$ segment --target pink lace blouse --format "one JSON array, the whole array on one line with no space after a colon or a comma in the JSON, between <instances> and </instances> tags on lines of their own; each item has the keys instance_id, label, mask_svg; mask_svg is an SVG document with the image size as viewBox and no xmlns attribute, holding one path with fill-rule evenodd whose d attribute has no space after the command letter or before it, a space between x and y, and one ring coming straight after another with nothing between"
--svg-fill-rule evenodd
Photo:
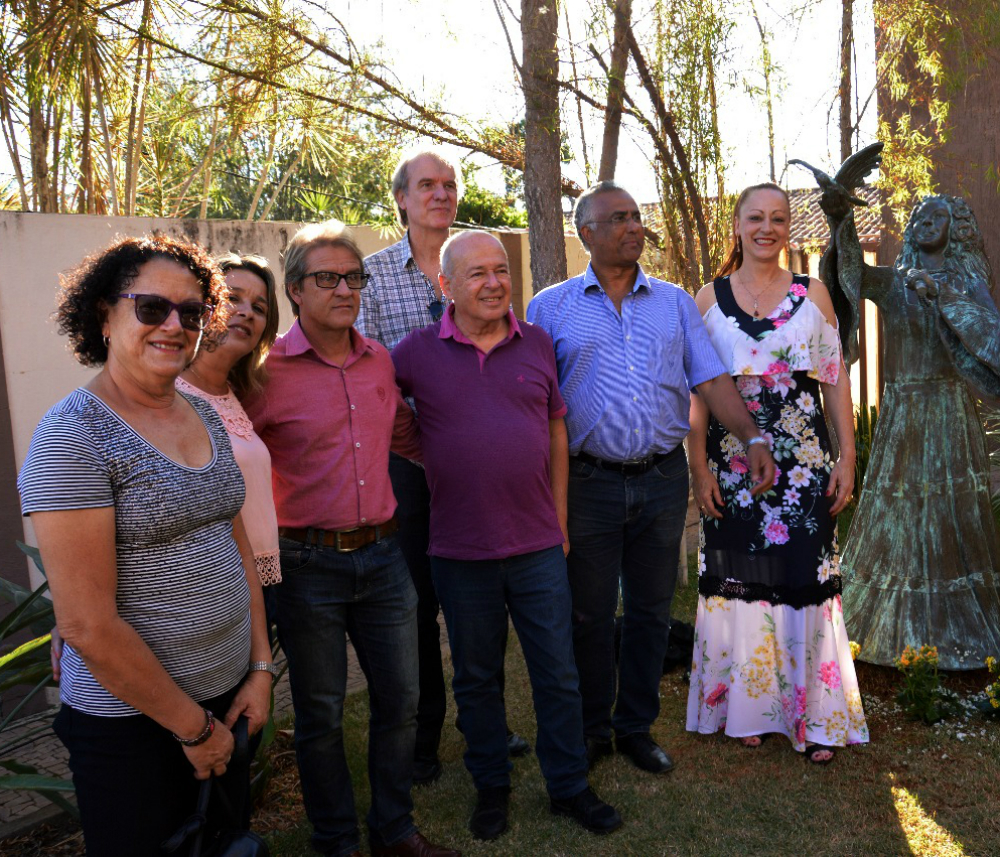
<instances>
[{"instance_id":1,"label":"pink lace blouse","mask_svg":"<svg viewBox=\"0 0 1000 857\"><path fill-rule=\"evenodd\" d=\"M206 400L221 417L230 439L236 461L242 472L246 486L246 496L242 511L242 518L253 551L261 584L265 586L281 581L277 520L272 491L270 454L260 437L255 433L251 422L232 390L222 396L209 394L179 377L176 381L177 389Z\"/></svg>"}]
</instances>

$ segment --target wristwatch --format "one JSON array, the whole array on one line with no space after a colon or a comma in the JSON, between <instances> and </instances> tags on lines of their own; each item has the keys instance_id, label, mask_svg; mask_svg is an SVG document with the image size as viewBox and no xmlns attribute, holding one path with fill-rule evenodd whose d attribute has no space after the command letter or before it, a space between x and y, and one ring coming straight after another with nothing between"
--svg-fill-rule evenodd
<instances>
[{"instance_id":1,"label":"wristwatch","mask_svg":"<svg viewBox=\"0 0 1000 857\"><path fill-rule=\"evenodd\" d=\"M268 672L272 677L272 681L278 677L278 670L272 662L262 661L256 661L249 664L249 672L262 671Z\"/></svg>"}]
</instances>

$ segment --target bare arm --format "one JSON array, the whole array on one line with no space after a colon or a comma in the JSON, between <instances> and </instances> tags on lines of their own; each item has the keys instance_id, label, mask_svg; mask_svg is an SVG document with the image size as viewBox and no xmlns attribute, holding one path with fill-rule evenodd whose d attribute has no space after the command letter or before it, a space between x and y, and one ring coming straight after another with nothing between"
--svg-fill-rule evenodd
<instances>
[{"instance_id":1,"label":"bare arm","mask_svg":"<svg viewBox=\"0 0 1000 857\"><path fill-rule=\"evenodd\" d=\"M250 662L272 662L272 655L268 641L263 594L253 552L240 515L233 520L233 534L241 553L246 578L250 592L251 638ZM233 701L225 718L226 725L232 729L238 716L244 713L247 717L249 734L254 734L265 724L269 715L272 675L265 671L254 671L249 673Z\"/></svg>"},{"instance_id":2,"label":"bare arm","mask_svg":"<svg viewBox=\"0 0 1000 857\"><path fill-rule=\"evenodd\" d=\"M568 435L563 417L549 420L550 448L550 485L558 519L564 538L563 546L564 554L568 554L570 547L568 537Z\"/></svg>"},{"instance_id":3,"label":"bare arm","mask_svg":"<svg viewBox=\"0 0 1000 857\"><path fill-rule=\"evenodd\" d=\"M717 479L708 468L707 453L707 434L710 417L708 408L700 395L691 395L690 428L687 440L687 449L690 469L692 477L692 488L697 505L702 513L714 518L721 519L724 505Z\"/></svg>"},{"instance_id":4,"label":"bare arm","mask_svg":"<svg viewBox=\"0 0 1000 857\"><path fill-rule=\"evenodd\" d=\"M829 417L837 438L840 455L831 472L826 495L831 498L830 515L837 515L849 502L854 491L856 454L855 447L853 411L850 380L848 369L842 361L836 385L821 384L825 412ZM830 295L823 283L811 278L808 296L823 313L829 323L836 327L836 319Z\"/></svg>"},{"instance_id":5,"label":"bare arm","mask_svg":"<svg viewBox=\"0 0 1000 857\"><path fill-rule=\"evenodd\" d=\"M697 392L711 412L726 428L746 445L749 439L759 437L761 433L750 415L731 377L725 373L696 386ZM750 494L755 496L769 490L774 480L775 464L767 445L762 443L756 443L747 447L747 454L751 475L755 485Z\"/></svg>"},{"instance_id":6,"label":"bare arm","mask_svg":"<svg viewBox=\"0 0 1000 857\"><path fill-rule=\"evenodd\" d=\"M190 739L200 734L205 726L205 710L178 687L137 632L118 615L116 603L117 575L115 547L115 509L111 507L34 513L31 516L51 589L57 622L62 637L76 650L96 680L112 694L142 712L174 734ZM200 780L223 773L233 749L233 737L225 724L216 721L215 730L208 740L198 746L182 748Z\"/></svg>"}]
</instances>

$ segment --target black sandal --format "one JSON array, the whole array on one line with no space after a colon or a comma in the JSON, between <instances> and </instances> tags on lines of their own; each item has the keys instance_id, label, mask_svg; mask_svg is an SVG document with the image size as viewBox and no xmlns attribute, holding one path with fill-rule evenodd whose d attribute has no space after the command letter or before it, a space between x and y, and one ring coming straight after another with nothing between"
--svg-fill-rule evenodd
<instances>
[{"instance_id":1,"label":"black sandal","mask_svg":"<svg viewBox=\"0 0 1000 857\"><path fill-rule=\"evenodd\" d=\"M806 761L811 764L820 765L826 765L833 761L836 755L837 748L819 744L812 744L806 748L805 753ZM829 758L825 759L819 759L815 758L816 754L827 751L831 754Z\"/></svg>"}]
</instances>

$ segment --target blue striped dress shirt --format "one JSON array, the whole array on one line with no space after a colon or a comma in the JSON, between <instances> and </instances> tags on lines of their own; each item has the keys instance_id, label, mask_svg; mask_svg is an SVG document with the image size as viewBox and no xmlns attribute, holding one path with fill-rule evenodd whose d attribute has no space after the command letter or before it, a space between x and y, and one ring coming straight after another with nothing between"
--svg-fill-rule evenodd
<instances>
[{"instance_id":1,"label":"blue striped dress shirt","mask_svg":"<svg viewBox=\"0 0 1000 857\"><path fill-rule=\"evenodd\" d=\"M620 315L600 284L591 265L584 274L542 290L531 301L526 312L527 321L546 329L554 343L560 390L568 408L566 419L571 456L583 452L608 461L627 461L674 450L689 431L690 388L727 372L713 347L693 298L678 286L648 276L639 268L634 288L623 300Z\"/></svg>"}]
</instances>

